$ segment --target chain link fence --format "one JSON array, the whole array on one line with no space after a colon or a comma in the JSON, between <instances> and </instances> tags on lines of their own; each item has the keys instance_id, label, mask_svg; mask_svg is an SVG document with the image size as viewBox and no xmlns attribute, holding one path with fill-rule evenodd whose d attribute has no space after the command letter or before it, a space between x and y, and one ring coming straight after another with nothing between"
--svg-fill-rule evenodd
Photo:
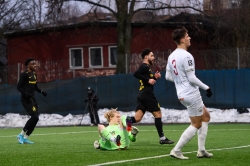
<instances>
[{"instance_id":1,"label":"chain link fence","mask_svg":"<svg viewBox=\"0 0 250 166\"><path fill-rule=\"evenodd\" d=\"M198 70L212 70L233 69L250 68L250 48L235 48L233 49L209 50L191 50L190 53L194 56L196 68ZM94 68L72 69L69 68L69 60L51 61L42 62L38 60L37 63L37 70L38 82L51 82L57 80L68 80L81 77L85 77L106 76L115 74L115 67L105 68ZM0 66L0 84L16 84L18 81L20 73L24 71L27 68L22 64L15 64L17 65ZM152 68L153 71L164 71L166 67L168 56L171 54L172 50L169 50L165 52L154 51L155 59ZM133 54L128 58L129 65L128 63L129 68L128 73L132 73L136 71L142 63L142 59L140 54Z\"/></svg>"}]
</instances>

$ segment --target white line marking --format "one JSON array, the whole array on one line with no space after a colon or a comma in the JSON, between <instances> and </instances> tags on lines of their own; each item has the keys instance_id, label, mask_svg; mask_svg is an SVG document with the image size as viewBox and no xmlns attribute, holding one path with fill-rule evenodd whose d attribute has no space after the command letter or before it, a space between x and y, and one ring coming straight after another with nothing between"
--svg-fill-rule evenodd
<instances>
[{"instance_id":1,"label":"white line marking","mask_svg":"<svg viewBox=\"0 0 250 166\"><path fill-rule=\"evenodd\" d=\"M71 132L57 133L53 133L39 134L32 134L32 136L45 136L50 135L65 134L76 134L85 133L96 132L96 133L99 131L81 131L79 132ZM15 135L3 136L0 136L1 137L15 137L19 134Z\"/></svg>"},{"instance_id":2,"label":"white line marking","mask_svg":"<svg viewBox=\"0 0 250 166\"><path fill-rule=\"evenodd\" d=\"M103 163L92 165L87 165L90 166L95 166L110 165L115 164L128 162L135 161L145 160L157 158L167 157L171 155L168 154L166 155L155 156L149 157L139 158L135 159L125 160L116 161ZM213 151L228 150L237 149L250 147L250 145L246 145L246 146L233 147L229 148L213 149L207 150L209 151ZM190 152L183 152L183 154L195 153L198 151L192 151Z\"/></svg>"},{"instance_id":3,"label":"white line marking","mask_svg":"<svg viewBox=\"0 0 250 166\"><path fill-rule=\"evenodd\" d=\"M32 134L32 136L45 136L50 135L63 134L61 135L66 134L76 134L85 133L89 133L98 132L97 130L95 131L87 131L71 132L55 133L38 134ZM231 130L237 130L235 131L242 130L250 130L250 129L220 129L216 130L210 129L209 132L215 131L216 133L216 131ZM19 134L15 135L1 136L0 137L0 138L7 137L7 138L10 137L15 137ZM184 131L182 130L165 130L163 131L169 132ZM140 132L150 132L155 131L157 130L140 130Z\"/></svg>"}]
</instances>

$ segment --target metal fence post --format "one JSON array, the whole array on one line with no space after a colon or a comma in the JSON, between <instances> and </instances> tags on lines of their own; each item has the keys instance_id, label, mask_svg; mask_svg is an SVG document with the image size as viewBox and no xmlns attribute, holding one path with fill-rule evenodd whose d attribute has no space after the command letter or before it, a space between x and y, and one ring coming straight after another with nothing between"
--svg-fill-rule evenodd
<instances>
[{"instance_id":1,"label":"metal fence post","mask_svg":"<svg viewBox=\"0 0 250 166\"><path fill-rule=\"evenodd\" d=\"M237 46L237 57L238 69L240 69L240 61L239 48Z\"/></svg>"},{"instance_id":2,"label":"metal fence post","mask_svg":"<svg viewBox=\"0 0 250 166\"><path fill-rule=\"evenodd\" d=\"M73 78L75 78L75 57L73 57Z\"/></svg>"},{"instance_id":3,"label":"metal fence post","mask_svg":"<svg viewBox=\"0 0 250 166\"><path fill-rule=\"evenodd\" d=\"M20 63L18 63L17 66L18 69L17 74L17 83L19 81L20 73Z\"/></svg>"}]
</instances>

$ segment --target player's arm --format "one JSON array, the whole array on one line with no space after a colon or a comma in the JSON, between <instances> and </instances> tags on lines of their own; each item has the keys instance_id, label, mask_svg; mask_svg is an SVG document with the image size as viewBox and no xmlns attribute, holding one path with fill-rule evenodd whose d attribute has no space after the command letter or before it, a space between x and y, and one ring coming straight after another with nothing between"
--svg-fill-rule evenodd
<instances>
[{"instance_id":1,"label":"player's arm","mask_svg":"<svg viewBox=\"0 0 250 166\"><path fill-rule=\"evenodd\" d=\"M171 72L167 63L165 78L166 78L166 80L174 82Z\"/></svg>"},{"instance_id":2,"label":"player's arm","mask_svg":"<svg viewBox=\"0 0 250 166\"><path fill-rule=\"evenodd\" d=\"M207 93L206 94L207 97L211 97L212 96L212 92L210 88L205 84L200 81L195 75L194 71L192 70L191 70L187 72L186 73L189 81L194 84L205 90L206 90Z\"/></svg>"},{"instance_id":3,"label":"player's arm","mask_svg":"<svg viewBox=\"0 0 250 166\"><path fill-rule=\"evenodd\" d=\"M170 71L166 70L166 72L165 76L166 80L173 82L174 82L172 75Z\"/></svg>"},{"instance_id":4,"label":"player's arm","mask_svg":"<svg viewBox=\"0 0 250 166\"><path fill-rule=\"evenodd\" d=\"M27 93L23 87L24 84L26 79L27 79L27 75L24 73L23 72L20 76L17 86L17 90L22 94L25 96L27 96Z\"/></svg>"},{"instance_id":5,"label":"player's arm","mask_svg":"<svg viewBox=\"0 0 250 166\"><path fill-rule=\"evenodd\" d=\"M38 87L36 82L35 87L35 91L39 93L42 93L46 98L47 94L47 93L39 88ZM37 76L36 77L37 79Z\"/></svg>"},{"instance_id":6,"label":"player's arm","mask_svg":"<svg viewBox=\"0 0 250 166\"><path fill-rule=\"evenodd\" d=\"M188 54L184 61L184 64L187 77L190 82L190 83L194 84L198 86L202 89L206 90L207 94L206 93L207 97L211 97L212 96L212 92L210 88L205 84L200 81L196 76L195 73L194 64L194 60L192 56L190 55L192 54Z\"/></svg>"},{"instance_id":7,"label":"player's arm","mask_svg":"<svg viewBox=\"0 0 250 166\"><path fill-rule=\"evenodd\" d=\"M194 70L188 70L190 71L186 71L187 77L188 79L191 83L196 85L200 87L201 89L208 90L209 88L206 84L202 83L195 75L195 74Z\"/></svg>"},{"instance_id":8,"label":"player's arm","mask_svg":"<svg viewBox=\"0 0 250 166\"><path fill-rule=\"evenodd\" d=\"M143 74L147 72L149 69L146 65L142 65L139 67L140 68L136 70L133 76L140 80L147 82L149 81L149 78L145 77Z\"/></svg>"},{"instance_id":9,"label":"player's arm","mask_svg":"<svg viewBox=\"0 0 250 166\"><path fill-rule=\"evenodd\" d=\"M42 90L39 88L38 87L36 82L35 87L35 91L39 93L42 93Z\"/></svg>"}]
</instances>

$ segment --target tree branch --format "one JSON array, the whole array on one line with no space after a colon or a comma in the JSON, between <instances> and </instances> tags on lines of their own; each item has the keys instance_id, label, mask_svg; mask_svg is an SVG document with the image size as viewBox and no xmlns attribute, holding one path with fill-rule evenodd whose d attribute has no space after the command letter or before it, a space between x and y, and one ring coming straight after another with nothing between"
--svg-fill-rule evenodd
<instances>
[{"instance_id":1,"label":"tree branch","mask_svg":"<svg viewBox=\"0 0 250 166\"><path fill-rule=\"evenodd\" d=\"M76 0L74 1L86 2L95 6L101 7L108 10L109 11L113 14L116 15L116 12L109 7L101 4L101 0L97 1L99 2L94 2L90 0ZM73 1L71 0L61 0L64 1Z\"/></svg>"}]
</instances>

